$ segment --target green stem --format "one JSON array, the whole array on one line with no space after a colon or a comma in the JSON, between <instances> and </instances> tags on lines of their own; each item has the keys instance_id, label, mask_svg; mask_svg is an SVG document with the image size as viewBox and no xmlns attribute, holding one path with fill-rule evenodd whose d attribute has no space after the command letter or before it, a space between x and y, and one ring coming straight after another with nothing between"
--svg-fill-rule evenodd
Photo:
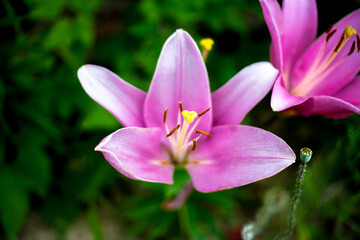
<instances>
[{"instance_id":1,"label":"green stem","mask_svg":"<svg viewBox=\"0 0 360 240\"><path fill-rule=\"evenodd\" d=\"M290 223L289 230L279 235L277 239L280 240L288 236L293 234L295 226L295 219L298 202L299 202L302 190L303 183L307 165L305 164L307 163L301 163L298 173L296 183L296 192L292 200L290 209L289 220L289 225Z\"/></svg>"},{"instance_id":2,"label":"green stem","mask_svg":"<svg viewBox=\"0 0 360 240\"><path fill-rule=\"evenodd\" d=\"M185 203L178 211L179 223L181 231L184 236L184 239L191 239L191 227L189 215L188 211L187 206Z\"/></svg>"}]
</instances>

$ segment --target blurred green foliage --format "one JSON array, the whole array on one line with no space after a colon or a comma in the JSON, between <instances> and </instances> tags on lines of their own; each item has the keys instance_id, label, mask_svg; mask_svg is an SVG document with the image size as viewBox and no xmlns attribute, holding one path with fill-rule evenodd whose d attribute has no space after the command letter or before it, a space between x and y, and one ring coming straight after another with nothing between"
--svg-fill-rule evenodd
<instances>
[{"instance_id":1,"label":"blurred green foliage","mask_svg":"<svg viewBox=\"0 0 360 240\"><path fill-rule=\"evenodd\" d=\"M30 214L35 212L55 229L59 236L64 237L71 224L85 213L90 231L95 239L105 239L99 209L105 208L116 216L125 236L146 239L239 239L242 226L254 220L256 213L263 204L268 208L268 203L263 203L263 198L275 187L281 192L288 191L291 195L296 173L296 165L272 178L240 188L209 194L193 193L185 206L177 212L167 212L161 208L161 203L176 194L189 177L185 174L177 174L175 185L171 186L139 182L127 179L115 171L100 154L93 151L94 147L105 136L121 127L115 118L91 100L82 89L75 73L82 64L91 63L107 67L135 86L147 91L163 42L178 28L186 29L197 42L203 37L213 37L216 44L209 56L207 63L212 89L217 89L247 64L268 59L269 35L263 20L259 2L251 0L200 0L196 1L170 0L117 1L113 0L59 0L53 1L31 0L3 0L1 4L0 79L0 215L1 224L0 235L12 239L25 234L23 228ZM268 96L250 113L244 122L273 132L287 141L296 152L303 146L311 147L315 153L305 180L304 192L299 206L296 224L296 239L357 239L360 235L359 189L360 177L360 134L359 115L340 120L325 119L318 117L304 118L300 117L286 118L270 110ZM359 7L359 0L353 0L341 5L319 2L320 31L349 12ZM284 230L287 212L283 209L278 211L258 239L267 239Z\"/></svg>"}]
</instances>

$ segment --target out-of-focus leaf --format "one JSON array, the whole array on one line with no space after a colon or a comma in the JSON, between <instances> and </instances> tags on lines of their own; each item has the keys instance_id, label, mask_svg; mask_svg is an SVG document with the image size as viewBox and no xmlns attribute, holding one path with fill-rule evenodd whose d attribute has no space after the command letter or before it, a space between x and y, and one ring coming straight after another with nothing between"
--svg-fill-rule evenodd
<instances>
[{"instance_id":1,"label":"out-of-focus leaf","mask_svg":"<svg viewBox=\"0 0 360 240\"><path fill-rule=\"evenodd\" d=\"M12 169L8 168L4 168L0 170L0 216L3 227L6 233L10 238L14 238L17 234L21 227L25 221L26 215L29 209L29 196L26 190L23 185L19 183L19 180L15 177L16 175Z\"/></svg>"},{"instance_id":2,"label":"out-of-focus leaf","mask_svg":"<svg viewBox=\"0 0 360 240\"><path fill-rule=\"evenodd\" d=\"M94 240L102 240L104 239L101 227L101 224L98 212L96 207L93 203L89 208L87 216L88 224L92 234Z\"/></svg>"},{"instance_id":3,"label":"out-of-focus leaf","mask_svg":"<svg viewBox=\"0 0 360 240\"><path fill-rule=\"evenodd\" d=\"M18 152L16 161L15 165L21 175L21 177L28 188L32 190L40 195L44 196L50 182L51 176L50 177L51 171L50 161L47 154L45 153L41 137L34 132L30 131L22 131L20 136L23 143L18 147ZM31 141L27 141L26 139L32 139Z\"/></svg>"},{"instance_id":4,"label":"out-of-focus leaf","mask_svg":"<svg viewBox=\"0 0 360 240\"><path fill-rule=\"evenodd\" d=\"M102 2L102 0L78 0L74 1L70 1L68 2L70 7L76 12L85 13L89 14L99 9Z\"/></svg>"},{"instance_id":5,"label":"out-of-focus leaf","mask_svg":"<svg viewBox=\"0 0 360 240\"><path fill-rule=\"evenodd\" d=\"M106 129L113 129L120 128L121 126L117 119L113 116L101 106L90 99L88 99L89 104L88 102L89 107L85 108L88 110L82 122L81 127L81 128L85 130Z\"/></svg>"},{"instance_id":6,"label":"out-of-focus leaf","mask_svg":"<svg viewBox=\"0 0 360 240\"><path fill-rule=\"evenodd\" d=\"M56 18L62 11L67 1L67 0L46 1L38 0L27 0L25 1L28 5L28 6L32 8L32 10L30 14L32 18L39 20L48 20Z\"/></svg>"},{"instance_id":7,"label":"out-of-focus leaf","mask_svg":"<svg viewBox=\"0 0 360 240\"><path fill-rule=\"evenodd\" d=\"M44 47L48 49L60 48L64 48L69 47L73 40L73 29L74 23L69 19L64 18L56 22L49 32L44 42Z\"/></svg>"},{"instance_id":8,"label":"out-of-focus leaf","mask_svg":"<svg viewBox=\"0 0 360 240\"><path fill-rule=\"evenodd\" d=\"M79 205L71 199L61 196L51 196L45 201L41 211L42 215L52 223L56 230L63 234L66 230L71 220L72 220L80 213Z\"/></svg>"}]
</instances>

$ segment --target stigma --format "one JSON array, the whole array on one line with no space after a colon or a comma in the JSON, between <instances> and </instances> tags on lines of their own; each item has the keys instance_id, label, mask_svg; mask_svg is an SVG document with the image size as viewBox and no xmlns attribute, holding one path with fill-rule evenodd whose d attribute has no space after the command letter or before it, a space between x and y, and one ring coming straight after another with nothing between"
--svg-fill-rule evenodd
<instances>
[{"instance_id":1,"label":"stigma","mask_svg":"<svg viewBox=\"0 0 360 240\"><path fill-rule=\"evenodd\" d=\"M214 42L214 40L210 38L205 38L200 40L200 44L204 50L209 51L212 49Z\"/></svg>"},{"instance_id":2,"label":"stigma","mask_svg":"<svg viewBox=\"0 0 360 240\"><path fill-rule=\"evenodd\" d=\"M188 157L190 153L196 150L198 146L198 140L203 136L212 137L210 134L196 128L199 123L201 119L210 109L209 108L198 114L197 112L193 111L184 110L183 107L182 102L179 102L178 121L176 126L170 130L167 124L167 117L168 109L164 109L164 125L167 137L170 143L170 149L168 149L173 163L177 164L181 164L186 163ZM197 137L194 137L196 133Z\"/></svg>"}]
</instances>

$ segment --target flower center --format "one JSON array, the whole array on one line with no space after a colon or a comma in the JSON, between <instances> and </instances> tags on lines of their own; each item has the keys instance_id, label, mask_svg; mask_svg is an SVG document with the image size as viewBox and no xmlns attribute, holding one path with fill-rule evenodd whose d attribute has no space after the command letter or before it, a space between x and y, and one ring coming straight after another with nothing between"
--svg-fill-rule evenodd
<instances>
[{"instance_id":1,"label":"flower center","mask_svg":"<svg viewBox=\"0 0 360 240\"><path fill-rule=\"evenodd\" d=\"M317 55L312 65L305 75L302 81L294 88L290 90L293 95L298 96L305 96L325 78L331 74L335 68L339 66L343 61L355 51L355 47L357 46L357 52L360 53L360 38L355 29L350 26L346 26L338 42L335 47L332 51L326 51L326 47L327 43L337 30L338 29L331 30L332 26L328 29L326 38L319 50ZM356 39L353 39L353 42L349 50L348 54L341 58L335 59L348 41L352 38L353 35L356 35Z\"/></svg>"},{"instance_id":2,"label":"flower center","mask_svg":"<svg viewBox=\"0 0 360 240\"><path fill-rule=\"evenodd\" d=\"M165 109L164 114L164 126L167 133L167 137L170 143L170 149L168 150L171 160L175 164L181 164L186 162L189 155L192 151L195 151L198 145L198 140L203 136L213 137L209 133L196 129L203 115L211 109L209 108L198 114L194 111L183 110L182 102L179 102L179 106L178 119L177 125L173 129L169 130L167 123L167 115L168 109ZM190 140L191 135L195 132L195 134L201 134L195 138ZM197 117L197 119L194 123L194 121Z\"/></svg>"}]
</instances>

